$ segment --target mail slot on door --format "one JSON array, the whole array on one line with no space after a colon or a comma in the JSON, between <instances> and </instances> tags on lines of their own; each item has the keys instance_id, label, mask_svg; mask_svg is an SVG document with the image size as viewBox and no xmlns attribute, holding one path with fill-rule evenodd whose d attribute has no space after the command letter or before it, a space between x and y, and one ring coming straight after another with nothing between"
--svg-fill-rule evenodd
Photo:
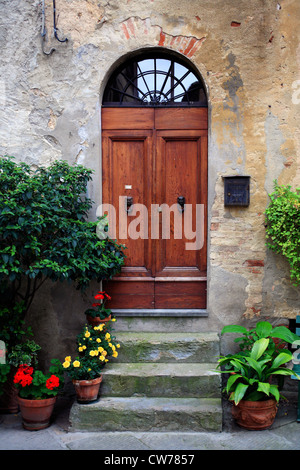
<instances>
[{"instance_id":1,"label":"mail slot on door","mask_svg":"<svg viewBox=\"0 0 300 470\"><path fill-rule=\"evenodd\" d=\"M250 176L223 176L224 182L224 206L249 206L250 200Z\"/></svg>"}]
</instances>

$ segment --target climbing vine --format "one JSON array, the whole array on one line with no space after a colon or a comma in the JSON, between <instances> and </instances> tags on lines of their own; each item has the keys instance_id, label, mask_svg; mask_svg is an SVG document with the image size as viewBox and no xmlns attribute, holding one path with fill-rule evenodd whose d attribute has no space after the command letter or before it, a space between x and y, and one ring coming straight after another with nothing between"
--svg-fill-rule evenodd
<instances>
[{"instance_id":1,"label":"climbing vine","mask_svg":"<svg viewBox=\"0 0 300 470\"><path fill-rule=\"evenodd\" d=\"M283 255L289 263L290 267L290 275L292 283L296 286L300 285L300 187L293 191L291 190L291 186L279 186L275 180L274 192L270 196L270 203L265 212L266 218L266 226L267 246L274 252Z\"/></svg>"}]
</instances>

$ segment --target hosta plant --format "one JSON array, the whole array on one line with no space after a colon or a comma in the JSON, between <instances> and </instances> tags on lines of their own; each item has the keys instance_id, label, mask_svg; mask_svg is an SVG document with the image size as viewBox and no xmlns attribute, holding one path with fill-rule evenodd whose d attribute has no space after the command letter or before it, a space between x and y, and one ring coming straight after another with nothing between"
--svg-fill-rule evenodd
<instances>
[{"instance_id":1,"label":"hosta plant","mask_svg":"<svg viewBox=\"0 0 300 470\"><path fill-rule=\"evenodd\" d=\"M229 395L229 399L236 405L242 400L259 401L273 398L278 402L281 396L277 385L271 383L272 376L287 376L296 375L293 371L284 365L292 360L292 353L288 350L284 350L274 357L267 352L270 340L266 338L262 338L254 342L250 350L241 351L235 354L225 356L221 356L218 362L218 368L221 368L221 372L229 374L224 391Z\"/></svg>"},{"instance_id":2,"label":"hosta plant","mask_svg":"<svg viewBox=\"0 0 300 470\"><path fill-rule=\"evenodd\" d=\"M296 341L300 340L300 337L289 330L289 328L282 326L273 327L268 321L259 321L254 328L247 329L247 328L241 325L227 325L222 329L221 334L222 335L226 333L234 333L240 335L233 341L238 343L241 351L245 351L250 350L255 342L256 341L262 338L269 339L267 350L268 354L274 356L281 352L282 348L287 344L292 344Z\"/></svg>"}]
</instances>

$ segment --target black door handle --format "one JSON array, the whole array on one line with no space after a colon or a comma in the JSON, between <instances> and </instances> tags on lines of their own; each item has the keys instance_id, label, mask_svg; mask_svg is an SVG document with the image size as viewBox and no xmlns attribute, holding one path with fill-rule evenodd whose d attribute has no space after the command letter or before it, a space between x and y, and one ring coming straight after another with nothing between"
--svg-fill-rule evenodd
<instances>
[{"instance_id":1,"label":"black door handle","mask_svg":"<svg viewBox=\"0 0 300 470\"><path fill-rule=\"evenodd\" d=\"M129 212L130 208L133 204L133 197L129 196L127 196L126 207L126 211Z\"/></svg>"},{"instance_id":2,"label":"black door handle","mask_svg":"<svg viewBox=\"0 0 300 470\"><path fill-rule=\"evenodd\" d=\"M181 208L182 212L184 211L185 199L185 197L183 196L178 196L177 201L177 202Z\"/></svg>"}]
</instances>

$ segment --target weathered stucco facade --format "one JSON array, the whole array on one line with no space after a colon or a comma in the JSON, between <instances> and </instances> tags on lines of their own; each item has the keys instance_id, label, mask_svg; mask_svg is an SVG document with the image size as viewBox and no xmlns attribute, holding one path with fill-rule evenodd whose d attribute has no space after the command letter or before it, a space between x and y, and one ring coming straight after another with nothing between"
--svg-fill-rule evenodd
<instances>
[{"instance_id":1,"label":"weathered stucco facade","mask_svg":"<svg viewBox=\"0 0 300 470\"><path fill-rule=\"evenodd\" d=\"M56 17L59 39L68 38L67 42L58 42L53 35L53 6L50 0L45 1L45 25L47 34L42 41L42 3L37 0L3 0L0 7L2 25L0 30L1 50L0 155L8 154L33 165L48 164L58 158L85 165L95 171L89 195L95 202L95 210L101 202L101 105L104 88L110 75L119 63L138 51L150 48L164 48L186 57L200 73L206 86L209 106L208 157L208 316L199 320L199 329L219 331L222 325L261 317L294 318L299 311L299 290L290 284L288 267L283 260L267 250L265 243L264 213L274 180L297 187L300 183L300 131L298 115L300 108L300 4L298 0L218 0L214 1L202 0L56 0ZM85 307L85 300L71 288L48 284L32 308L31 319L44 344L50 329L53 339L63 336L66 341L60 346L62 352L73 339ZM238 208L224 207L224 180L225 175L250 175L250 206Z\"/></svg>"}]
</instances>

